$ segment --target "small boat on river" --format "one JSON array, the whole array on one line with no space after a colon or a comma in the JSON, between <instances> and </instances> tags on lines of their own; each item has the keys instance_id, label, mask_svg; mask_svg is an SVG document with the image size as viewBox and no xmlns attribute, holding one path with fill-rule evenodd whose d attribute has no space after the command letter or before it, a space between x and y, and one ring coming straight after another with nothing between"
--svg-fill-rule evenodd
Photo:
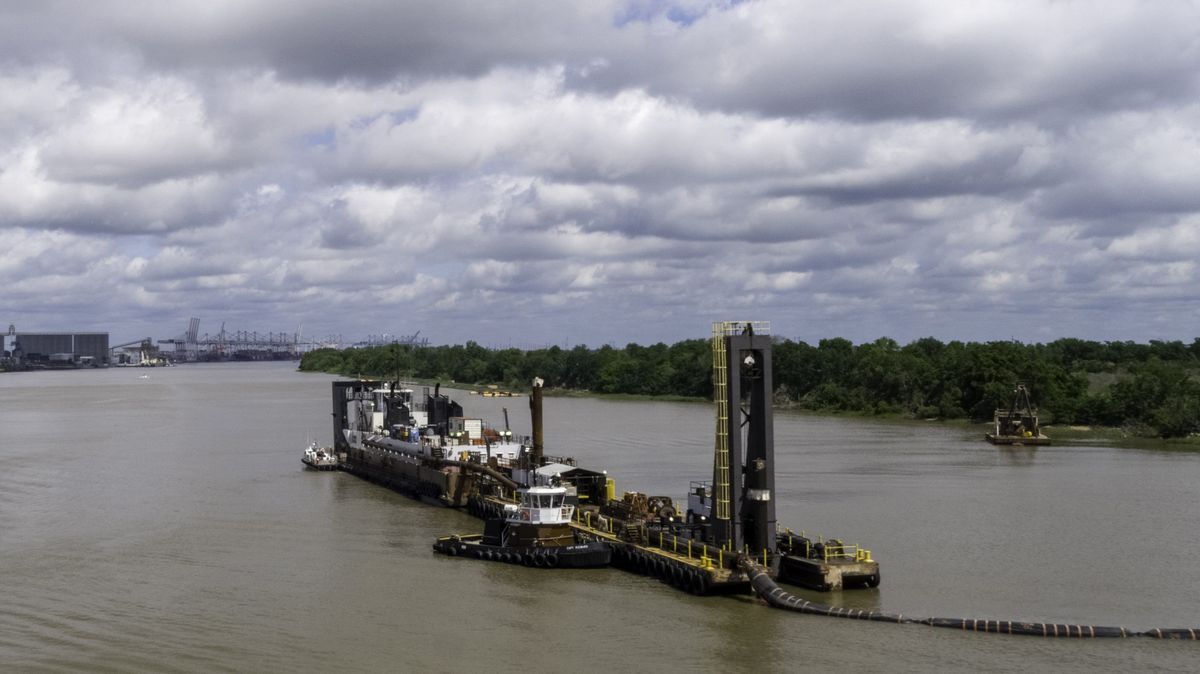
<instances>
[{"instance_id":1,"label":"small boat on river","mask_svg":"<svg viewBox=\"0 0 1200 674\"><path fill-rule=\"evenodd\" d=\"M560 485L532 487L518 490L519 503L504 506L503 516L485 520L484 534L453 535L440 538L433 544L433 550L442 554L494 561L501 561L545 568L584 568L609 566L612 550L606 543L579 539L570 524L576 506L566 503L568 490Z\"/></svg>"},{"instance_id":2,"label":"small boat on river","mask_svg":"<svg viewBox=\"0 0 1200 674\"><path fill-rule=\"evenodd\" d=\"M331 448L325 447L319 447L314 440L305 450L302 461L306 466L315 470L324 471L330 471L337 469L338 461Z\"/></svg>"}]
</instances>

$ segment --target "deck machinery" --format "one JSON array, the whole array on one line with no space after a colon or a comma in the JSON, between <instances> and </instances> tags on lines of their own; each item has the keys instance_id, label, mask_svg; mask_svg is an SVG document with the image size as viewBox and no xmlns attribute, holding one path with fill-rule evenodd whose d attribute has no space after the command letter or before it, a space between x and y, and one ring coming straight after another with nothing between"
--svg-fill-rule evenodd
<instances>
[{"instance_id":1,"label":"deck machinery","mask_svg":"<svg viewBox=\"0 0 1200 674\"><path fill-rule=\"evenodd\" d=\"M819 590L877 586L880 569L867 550L832 539L817 539L777 528L775 502L771 351L772 342L767 322L715 322L712 337L714 402L716 421L712 481L691 484L686 513L680 513L670 498L626 492L622 498L578 508L576 527L583 534L613 545L615 565L656 576L680 588L700 594L746 591L750 580L736 564L739 557L752 557L779 580Z\"/></svg>"}]
</instances>

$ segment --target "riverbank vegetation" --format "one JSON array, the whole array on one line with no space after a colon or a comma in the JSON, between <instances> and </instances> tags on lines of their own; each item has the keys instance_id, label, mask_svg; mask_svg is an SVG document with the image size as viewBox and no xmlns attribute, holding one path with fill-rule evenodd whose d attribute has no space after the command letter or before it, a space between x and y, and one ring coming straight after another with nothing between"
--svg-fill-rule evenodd
<instances>
[{"instance_id":1,"label":"riverbank vegetation","mask_svg":"<svg viewBox=\"0 0 1200 674\"><path fill-rule=\"evenodd\" d=\"M1009 406L1015 382L1025 382L1039 408L1043 424L1098 425L1122 428L1126 434L1171 438L1200 434L1200 337L1191 343L1152 341L1147 344L1061 339L1047 344L942 342L929 336L902 346L888 337L857 345L842 338L824 339L815 345L778 338L772 350L777 403L809 410L981 421L990 419L995 409ZM522 390L535 375L544 379L547 387L610 394L694 397L711 397L711 342L700 339L665 344L539 349L488 349L472 341L462 345L413 348L399 345L344 350L322 349L305 354L300 369L366 377L392 377L398 372L406 377L464 383L495 383Z\"/></svg>"}]
</instances>

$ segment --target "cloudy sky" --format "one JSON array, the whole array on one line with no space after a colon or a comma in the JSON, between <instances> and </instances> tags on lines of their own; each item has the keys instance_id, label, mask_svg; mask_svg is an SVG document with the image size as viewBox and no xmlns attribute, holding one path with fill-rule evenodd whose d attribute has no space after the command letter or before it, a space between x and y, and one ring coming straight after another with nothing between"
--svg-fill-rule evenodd
<instances>
[{"instance_id":1,"label":"cloudy sky","mask_svg":"<svg viewBox=\"0 0 1200 674\"><path fill-rule=\"evenodd\" d=\"M1194 339L1200 327L1200 1L829 2L598 0L587 2L315 1L81 2L20 0L0 5L0 322L26 330L103 330L120 339L175 337L195 315L202 330L295 331L316 337L421 332L436 343L535 346L667 341L706 336L715 319L770 320L775 334L812 341L825 337L1046 341L1065 336L1104 340Z\"/></svg>"}]
</instances>

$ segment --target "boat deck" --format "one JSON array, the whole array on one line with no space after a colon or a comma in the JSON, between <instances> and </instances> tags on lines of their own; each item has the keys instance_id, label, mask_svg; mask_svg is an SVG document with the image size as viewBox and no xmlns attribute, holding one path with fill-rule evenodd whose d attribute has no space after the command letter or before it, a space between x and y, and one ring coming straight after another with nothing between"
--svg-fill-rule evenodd
<instances>
[{"instance_id":1,"label":"boat deck","mask_svg":"<svg viewBox=\"0 0 1200 674\"><path fill-rule=\"evenodd\" d=\"M1035 446L1051 444L1051 439L1047 436L1043 434L1036 436L1004 435L986 434L985 438L989 442L996 445L1030 445Z\"/></svg>"},{"instance_id":2,"label":"boat deck","mask_svg":"<svg viewBox=\"0 0 1200 674\"><path fill-rule=\"evenodd\" d=\"M664 535L652 536L650 541L636 542L625 540L613 532L591 526L587 520L572 522L571 527L582 537L605 542L614 548L614 564L631 571L657 577L679 588L698 594L717 594L747 590L749 579L736 568L735 555L718 550L714 556L709 554L711 547L690 539Z\"/></svg>"}]
</instances>

